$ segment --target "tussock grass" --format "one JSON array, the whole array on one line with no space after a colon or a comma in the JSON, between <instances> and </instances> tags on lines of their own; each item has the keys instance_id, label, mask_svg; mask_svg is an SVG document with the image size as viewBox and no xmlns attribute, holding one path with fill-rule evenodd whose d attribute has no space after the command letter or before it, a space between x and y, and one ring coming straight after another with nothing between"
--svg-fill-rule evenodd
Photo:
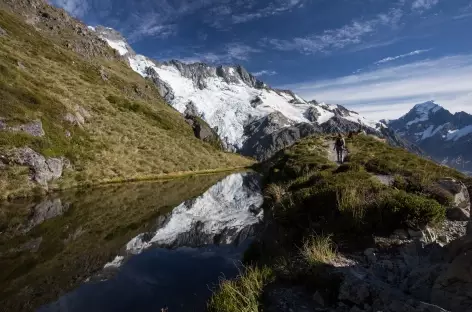
<instances>
[{"instance_id":1,"label":"tussock grass","mask_svg":"<svg viewBox=\"0 0 472 312\"><path fill-rule=\"evenodd\" d=\"M144 79L134 72L122 61L97 57L86 59L69 50L46 31L39 32L18 17L0 9L0 27L7 31L8 36L0 37L0 117L10 124L21 124L41 119L46 136L38 138L19 132L0 131L0 154L13 148L27 146L48 157L65 156L71 160L73 167L56 186L69 187L80 184L96 184L104 181L133 179L145 176L157 176L177 172L184 172L246 166L252 164L253 160L219 150L214 142L206 143L195 138L193 131L178 112L164 102L152 82ZM32 185L8 180L0 172L0 198L28 195L32 194ZM75 113L77 107L81 107L92 116L82 125L73 125L64 120L65 113ZM22 171L18 181L28 180L28 172ZM107 73L108 81L102 80L100 74L101 68ZM68 40L83 40L72 35ZM19 61L25 68L18 66Z\"/></svg>"},{"instance_id":2,"label":"tussock grass","mask_svg":"<svg viewBox=\"0 0 472 312\"><path fill-rule=\"evenodd\" d=\"M301 254L303 258L309 265L328 264L332 263L336 256L336 254L331 236L311 236L305 240L301 249Z\"/></svg>"},{"instance_id":3,"label":"tussock grass","mask_svg":"<svg viewBox=\"0 0 472 312\"><path fill-rule=\"evenodd\" d=\"M248 267L239 277L234 280L225 280L220 283L220 287L213 295L208 304L209 311L214 312L259 312L260 300L264 287L273 280L273 271L266 267Z\"/></svg>"}]
</instances>

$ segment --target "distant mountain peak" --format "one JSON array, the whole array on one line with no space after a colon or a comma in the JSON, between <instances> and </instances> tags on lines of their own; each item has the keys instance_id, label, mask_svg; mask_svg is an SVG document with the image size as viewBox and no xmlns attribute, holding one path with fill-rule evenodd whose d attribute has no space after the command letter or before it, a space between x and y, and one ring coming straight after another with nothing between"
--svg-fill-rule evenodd
<instances>
[{"instance_id":1,"label":"distant mountain peak","mask_svg":"<svg viewBox=\"0 0 472 312\"><path fill-rule=\"evenodd\" d=\"M426 102L415 105L413 109L414 110L419 113L421 114L428 113L434 113L442 109L442 106L438 104L433 100L431 100Z\"/></svg>"}]
</instances>

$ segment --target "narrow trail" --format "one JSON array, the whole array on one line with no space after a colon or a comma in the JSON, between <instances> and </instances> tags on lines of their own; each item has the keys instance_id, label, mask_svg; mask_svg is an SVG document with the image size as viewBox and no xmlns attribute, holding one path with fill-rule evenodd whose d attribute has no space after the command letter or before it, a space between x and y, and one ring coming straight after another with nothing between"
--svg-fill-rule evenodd
<instances>
[{"instance_id":1,"label":"narrow trail","mask_svg":"<svg viewBox=\"0 0 472 312\"><path fill-rule=\"evenodd\" d=\"M326 142L327 146L327 150L328 158L330 161L335 162L339 167L339 164L337 160L337 154L335 150L334 149L335 141L333 140L327 140Z\"/></svg>"}]
</instances>

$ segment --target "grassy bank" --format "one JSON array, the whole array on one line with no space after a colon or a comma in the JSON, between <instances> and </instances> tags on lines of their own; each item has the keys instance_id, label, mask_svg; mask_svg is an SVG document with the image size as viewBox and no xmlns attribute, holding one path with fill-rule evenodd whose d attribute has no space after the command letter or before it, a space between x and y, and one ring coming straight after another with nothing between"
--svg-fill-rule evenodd
<instances>
[{"instance_id":1,"label":"grassy bank","mask_svg":"<svg viewBox=\"0 0 472 312\"><path fill-rule=\"evenodd\" d=\"M36 121L41 121L45 135L36 137L20 131L0 130L0 155L5 155L12 149L28 146L45 157L65 157L71 161L71 169L66 170L54 187L96 184L107 182L147 179L157 177L180 175L184 173L208 171L247 166L254 162L249 159L219 150L213 142L207 143L195 138L193 131L180 114L162 100L152 82L144 79L132 70L126 62L115 58L106 57L111 51L105 50L102 56L83 57L68 49L58 37L67 34L68 42L83 41L83 36L76 33L74 29L62 29L53 36L49 31L40 31L25 23L20 17L0 9L0 27L6 31L6 36L0 36L0 120L10 128ZM31 181L29 168L10 164L0 168L0 198L32 195L37 185ZM82 117L72 123L66 116L78 116ZM41 16L37 23L50 23Z\"/></svg>"},{"instance_id":2,"label":"grassy bank","mask_svg":"<svg viewBox=\"0 0 472 312\"><path fill-rule=\"evenodd\" d=\"M440 178L451 177L470 183L461 173L410 153L402 149L392 147L370 136L360 136L347 141L349 153L345 164L339 166L328 159L328 150L332 148L332 137L318 136L304 139L279 153L264 165L265 177L264 195L265 227L262 237L253 244L246 254L245 260L248 265L252 264L254 268L267 267L273 271L272 283L260 290L258 306L263 307L265 291L275 285L284 285L288 287L302 287L312 294L318 291L327 299L335 297L339 283L338 278L327 273L337 260L338 253L372 247L372 236L389 235L398 228L410 228L417 229L427 226L434 227L445 218L446 207L450 204L451 197L439 188L436 183ZM213 296L221 302L234 301L225 286ZM252 269L230 285L237 285L251 279ZM223 307L217 311L234 311ZM240 296L245 296L246 292L241 288ZM246 295L253 299L253 290Z\"/></svg>"}]
</instances>

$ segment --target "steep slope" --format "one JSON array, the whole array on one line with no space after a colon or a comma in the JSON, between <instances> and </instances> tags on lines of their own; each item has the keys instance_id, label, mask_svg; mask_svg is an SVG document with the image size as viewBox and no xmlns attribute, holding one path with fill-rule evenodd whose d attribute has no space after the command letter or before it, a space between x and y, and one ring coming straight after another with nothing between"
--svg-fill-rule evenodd
<instances>
[{"instance_id":1,"label":"steep slope","mask_svg":"<svg viewBox=\"0 0 472 312\"><path fill-rule=\"evenodd\" d=\"M472 149L472 115L463 112L452 114L448 111L433 101L429 101L415 106L411 111L404 116L396 120L392 120L388 122L389 126L393 129L397 131L400 136L417 145L427 154L440 163L453 167L470 174L472 171L472 156L470 152Z\"/></svg>"},{"instance_id":2,"label":"steep slope","mask_svg":"<svg viewBox=\"0 0 472 312\"><path fill-rule=\"evenodd\" d=\"M150 59L142 55L136 55L120 34L109 28L97 27L96 32L124 57L128 59L131 68L144 77L151 79L158 87L161 94L167 102L184 115L196 115L206 121L219 135L227 150L235 151L263 160L268 158L281 149L308 135L323 132L342 132L357 131L362 126L367 132L384 137L381 123L369 120L339 105L320 104L315 101L308 102L290 91L273 89L249 73L242 66L212 66L202 63L186 64L175 60L161 63Z\"/></svg>"},{"instance_id":3,"label":"steep slope","mask_svg":"<svg viewBox=\"0 0 472 312\"><path fill-rule=\"evenodd\" d=\"M34 188L65 187L74 185L155 177L161 175L189 171L211 170L246 165L251 162L236 155L225 153L195 138L193 129L177 111L165 103L153 83L133 72L112 49L85 26L62 11L51 7L44 1L2 1L0 9L0 198L31 194Z\"/></svg>"}]
</instances>

